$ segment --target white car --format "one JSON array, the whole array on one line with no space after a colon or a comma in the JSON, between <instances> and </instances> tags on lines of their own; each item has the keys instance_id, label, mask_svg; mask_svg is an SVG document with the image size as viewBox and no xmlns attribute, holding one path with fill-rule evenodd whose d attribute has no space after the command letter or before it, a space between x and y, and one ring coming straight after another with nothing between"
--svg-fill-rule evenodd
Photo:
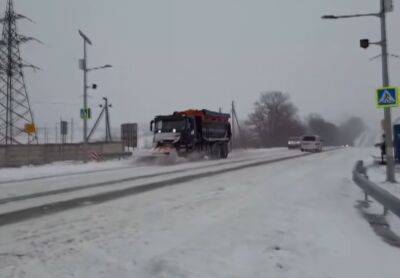
<instances>
[{"instance_id":1,"label":"white car","mask_svg":"<svg viewBox=\"0 0 400 278\"><path fill-rule=\"evenodd\" d=\"M306 135L301 138L301 150L302 152L306 151L313 152L321 152L322 150L322 141L318 135Z\"/></svg>"}]
</instances>

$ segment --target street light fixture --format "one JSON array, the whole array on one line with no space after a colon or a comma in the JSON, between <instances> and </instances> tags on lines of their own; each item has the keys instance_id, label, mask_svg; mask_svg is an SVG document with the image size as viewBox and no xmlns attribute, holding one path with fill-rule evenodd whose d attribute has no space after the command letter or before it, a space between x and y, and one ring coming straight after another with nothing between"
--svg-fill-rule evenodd
<instances>
[{"instance_id":1,"label":"street light fixture","mask_svg":"<svg viewBox=\"0 0 400 278\"><path fill-rule=\"evenodd\" d=\"M102 66L85 69L89 72L90 71L94 71L103 69L112 68L112 65L107 64Z\"/></svg>"},{"instance_id":2,"label":"street light fixture","mask_svg":"<svg viewBox=\"0 0 400 278\"><path fill-rule=\"evenodd\" d=\"M320 18L324 19L337 19L337 17L333 15L325 15Z\"/></svg>"},{"instance_id":3,"label":"street light fixture","mask_svg":"<svg viewBox=\"0 0 400 278\"><path fill-rule=\"evenodd\" d=\"M363 14L359 14L343 15L338 16L336 15L324 15L320 18L328 20L331 19L342 19L349 18L366 17L372 17L370 16L380 17L381 15L381 13L367 13Z\"/></svg>"},{"instance_id":4,"label":"street light fixture","mask_svg":"<svg viewBox=\"0 0 400 278\"><path fill-rule=\"evenodd\" d=\"M371 44L380 45L382 51L381 55L382 61L382 79L383 87L389 86L389 77L388 58L387 43L386 20L386 12L392 11L393 9L392 1L388 0L380 0L380 12L378 13L356 14L335 16L337 15L325 15L320 18L325 19L335 19L365 17L377 17L380 19L381 31L381 41L372 43L365 39L360 41L360 47L367 48ZM390 108L384 108L384 119L385 139L387 162L386 171L386 175L387 181L394 183L395 181L393 149L393 141L391 117L391 112Z\"/></svg>"}]
</instances>

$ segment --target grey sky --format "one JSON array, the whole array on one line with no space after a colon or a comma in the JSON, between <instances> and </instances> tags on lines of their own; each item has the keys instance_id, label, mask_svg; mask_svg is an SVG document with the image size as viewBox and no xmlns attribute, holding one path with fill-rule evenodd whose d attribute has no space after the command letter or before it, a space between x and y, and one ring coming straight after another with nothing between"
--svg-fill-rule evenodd
<instances>
[{"instance_id":1,"label":"grey sky","mask_svg":"<svg viewBox=\"0 0 400 278\"><path fill-rule=\"evenodd\" d=\"M115 69L90 73L90 81L99 84L99 89L91 92L90 106L96 107L103 96L108 96L114 106L111 117L114 125L124 122L147 122L155 115L187 108L229 109L231 99L237 102L239 115L242 119L249 113L260 92L267 90L281 90L290 94L302 116L314 111L331 120L337 121L348 115L358 115L376 124L382 113L374 107L374 89L381 84L380 59L370 62L369 58L379 54L380 48L359 49L358 41L361 37L379 41L379 21L373 18L338 21L321 21L320 16L327 13L344 14L358 12L374 12L378 10L379 0L312 0L294 1L268 0L87 0L16 0L16 10L34 19L38 24L21 22L18 29L23 33L33 35L43 41L46 45L30 45L23 48L23 56L30 62L42 67L45 71L34 73L27 71L28 88L38 125L51 125L61 117L79 119L82 95L82 74L78 67L78 60L82 55L82 42L76 30L81 29L93 40L93 46L89 48L89 66L95 66L110 63ZM389 37L389 49L391 53L400 54L400 39L394 26L400 26L400 1L394 0L395 12L388 15ZM400 60L390 59L392 85L400 85ZM2 13L6 1L1 1Z\"/></svg>"}]
</instances>

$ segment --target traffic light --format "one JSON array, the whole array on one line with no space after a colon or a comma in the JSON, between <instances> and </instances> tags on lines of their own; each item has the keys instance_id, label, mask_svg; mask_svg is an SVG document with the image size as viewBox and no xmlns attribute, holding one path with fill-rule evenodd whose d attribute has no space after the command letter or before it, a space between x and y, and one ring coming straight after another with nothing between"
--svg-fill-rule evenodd
<instances>
[{"instance_id":1,"label":"traffic light","mask_svg":"<svg viewBox=\"0 0 400 278\"><path fill-rule=\"evenodd\" d=\"M370 41L369 43L369 39L361 39L360 42L360 47L365 49L369 47Z\"/></svg>"}]
</instances>

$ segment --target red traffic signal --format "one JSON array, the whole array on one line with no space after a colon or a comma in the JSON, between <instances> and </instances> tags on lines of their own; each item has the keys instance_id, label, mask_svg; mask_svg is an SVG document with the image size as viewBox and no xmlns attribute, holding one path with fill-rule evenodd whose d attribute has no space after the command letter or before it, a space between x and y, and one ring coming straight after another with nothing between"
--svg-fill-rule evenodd
<instances>
[{"instance_id":1,"label":"red traffic signal","mask_svg":"<svg viewBox=\"0 0 400 278\"><path fill-rule=\"evenodd\" d=\"M369 47L370 44L369 39L361 39L360 42L360 47L365 49Z\"/></svg>"}]
</instances>

